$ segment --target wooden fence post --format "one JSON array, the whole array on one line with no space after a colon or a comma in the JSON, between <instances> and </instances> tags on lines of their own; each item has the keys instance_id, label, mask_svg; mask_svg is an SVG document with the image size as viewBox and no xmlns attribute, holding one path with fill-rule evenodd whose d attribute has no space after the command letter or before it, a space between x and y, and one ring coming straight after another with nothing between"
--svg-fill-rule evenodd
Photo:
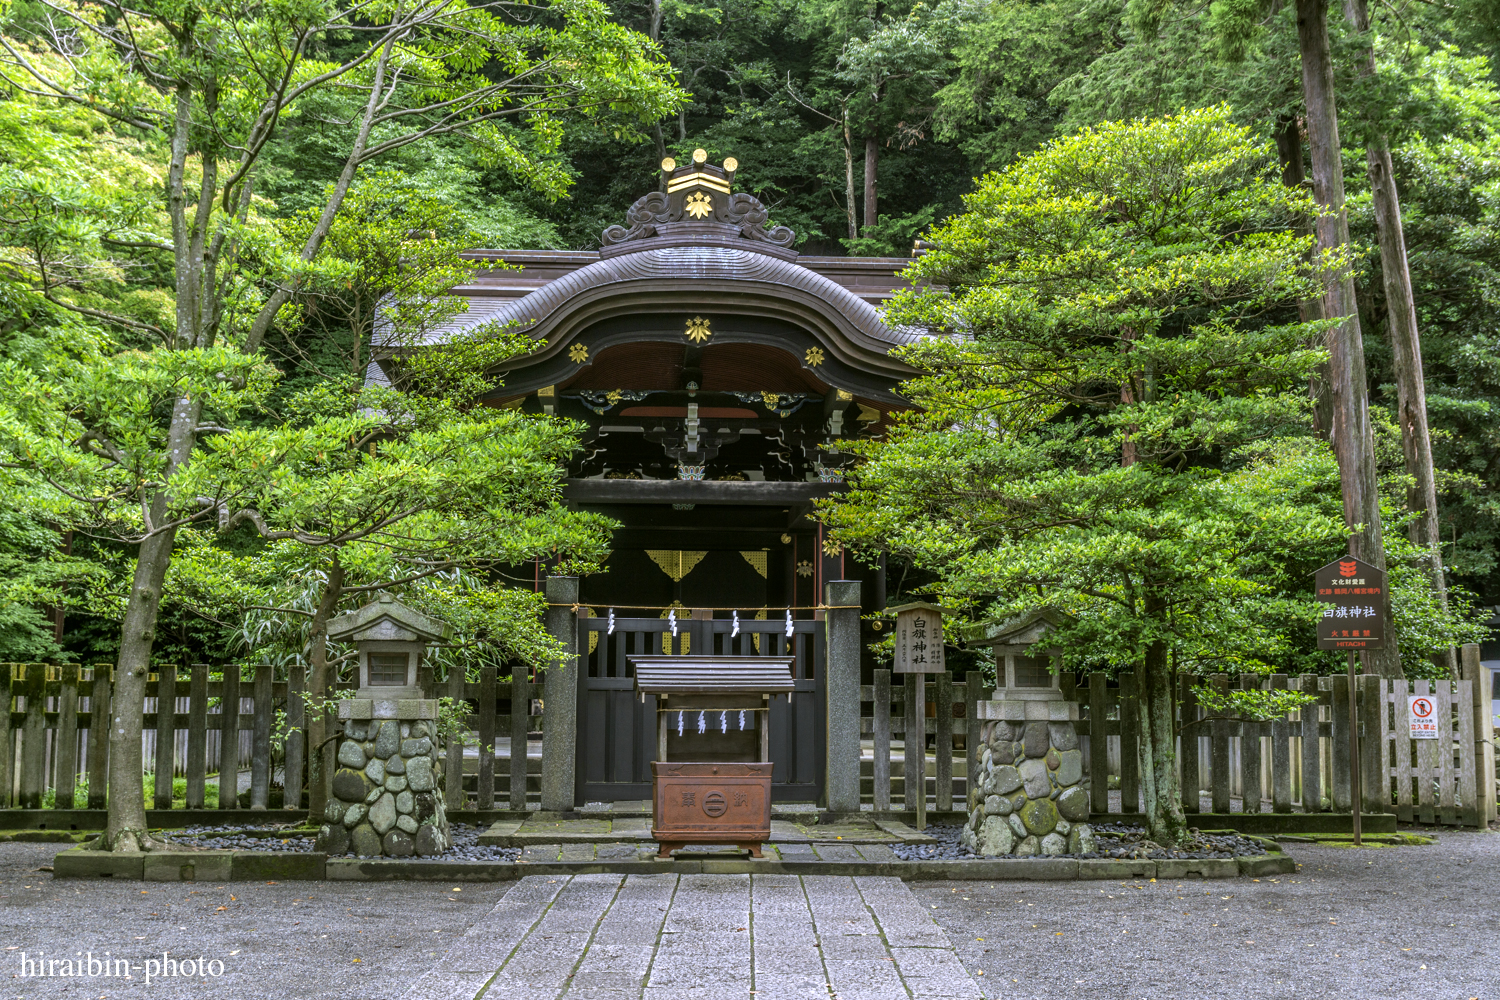
<instances>
[{"instance_id":1,"label":"wooden fence post","mask_svg":"<svg viewBox=\"0 0 1500 1000\"><path fill-rule=\"evenodd\" d=\"M1477 814L1474 825L1484 828L1497 818L1496 759L1493 738L1496 727L1490 695L1493 682L1490 670L1482 665L1480 645L1466 643L1461 649L1462 676L1471 682L1473 724L1475 753L1475 777L1477 785Z\"/></svg>"},{"instance_id":2,"label":"wooden fence post","mask_svg":"<svg viewBox=\"0 0 1500 1000\"><path fill-rule=\"evenodd\" d=\"M64 664L61 669L61 677L54 756L56 763L54 785L56 789L54 807L60 809L73 809L78 770L78 688L80 668L78 664Z\"/></svg>"},{"instance_id":3,"label":"wooden fence post","mask_svg":"<svg viewBox=\"0 0 1500 1000\"><path fill-rule=\"evenodd\" d=\"M1330 719L1330 799L1333 811L1338 812L1351 811L1352 785L1352 774L1349 756L1350 739L1348 729L1350 688L1348 676L1335 675L1329 678L1331 690Z\"/></svg>"},{"instance_id":4,"label":"wooden fence post","mask_svg":"<svg viewBox=\"0 0 1500 1000\"><path fill-rule=\"evenodd\" d=\"M45 783L44 758L45 750L45 664L24 664L20 666L24 674L22 691L27 698L22 733L20 788L20 801L22 808L37 809L41 807Z\"/></svg>"},{"instance_id":5,"label":"wooden fence post","mask_svg":"<svg viewBox=\"0 0 1500 1000\"><path fill-rule=\"evenodd\" d=\"M185 767L185 807L189 809L204 809L207 766L207 703L208 665L203 663L190 664L189 678L188 734Z\"/></svg>"},{"instance_id":6,"label":"wooden fence post","mask_svg":"<svg viewBox=\"0 0 1500 1000\"><path fill-rule=\"evenodd\" d=\"M1096 814L1105 814L1109 813L1108 778L1109 773L1108 756L1108 692L1106 675L1102 672L1094 672L1089 675L1088 687L1089 723L1089 751L1091 811Z\"/></svg>"},{"instance_id":7,"label":"wooden fence post","mask_svg":"<svg viewBox=\"0 0 1500 1000\"><path fill-rule=\"evenodd\" d=\"M1212 812L1225 815L1231 811L1230 793L1231 778L1230 767L1231 747L1230 722L1220 719L1211 722L1211 748L1210 763ZM1219 673L1212 676L1211 683L1216 693L1221 697L1228 696L1228 678L1226 674Z\"/></svg>"},{"instance_id":8,"label":"wooden fence post","mask_svg":"<svg viewBox=\"0 0 1500 1000\"><path fill-rule=\"evenodd\" d=\"M283 808L288 809L300 809L303 795L306 754L306 667L301 664L293 664L288 671L286 708L287 730L283 760ZM321 818L311 817L319 822Z\"/></svg>"},{"instance_id":9,"label":"wooden fence post","mask_svg":"<svg viewBox=\"0 0 1500 1000\"><path fill-rule=\"evenodd\" d=\"M523 811L527 808L528 780L528 734L530 726L530 689L527 666L520 664L512 666L510 730L510 775L509 806L512 811Z\"/></svg>"},{"instance_id":10,"label":"wooden fence post","mask_svg":"<svg viewBox=\"0 0 1500 1000\"><path fill-rule=\"evenodd\" d=\"M1438 801L1440 822L1446 825L1453 825L1456 821L1455 811L1454 736L1453 717L1455 694L1451 680L1444 679L1436 682L1435 700L1438 706L1438 737L1436 749L1438 761L1437 775L1439 783Z\"/></svg>"},{"instance_id":11,"label":"wooden fence post","mask_svg":"<svg viewBox=\"0 0 1500 1000\"><path fill-rule=\"evenodd\" d=\"M1314 701L1300 709L1301 769L1302 803L1305 812L1312 813L1321 811L1321 792L1319 720L1319 701ZM1317 675L1305 674L1299 678L1299 691L1316 697L1318 693Z\"/></svg>"},{"instance_id":12,"label":"wooden fence post","mask_svg":"<svg viewBox=\"0 0 1500 1000\"><path fill-rule=\"evenodd\" d=\"M237 808L238 792L240 701L240 672L237 664L227 664L222 667L220 710L219 809L224 810Z\"/></svg>"},{"instance_id":13,"label":"wooden fence post","mask_svg":"<svg viewBox=\"0 0 1500 1000\"><path fill-rule=\"evenodd\" d=\"M156 711L152 726L155 743L153 808L160 810L170 810L172 801L173 753L175 721L176 664L164 664L158 667L156 690Z\"/></svg>"},{"instance_id":14,"label":"wooden fence post","mask_svg":"<svg viewBox=\"0 0 1500 1000\"><path fill-rule=\"evenodd\" d=\"M1399 821L1411 823L1415 814L1413 807L1413 764L1414 748L1407 729L1401 724L1407 720L1409 692L1408 682L1404 679L1397 679L1389 682L1393 709L1393 751L1395 762L1396 792L1396 810Z\"/></svg>"},{"instance_id":15,"label":"wooden fence post","mask_svg":"<svg viewBox=\"0 0 1500 1000\"><path fill-rule=\"evenodd\" d=\"M939 812L951 812L953 804L952 785L953 739L953 704L951 675L945 671L934 676L934 694L936 706L935 731L935 800L934 811Z\"/></svg>"},{"instance_id":16,"label":"wooden fence post","mask_svg":"<svg viewBox=\"0 0 1500 1000\"><path fill-rule=\"evenodd\" d=\"M1437 744L1441 740L1422 739L1416 741L1417 766L1414 775L1417 788L1416 805L1419 822L1432 825L1436 820L1433 785L1436 771ZM1432 695L1430 682L1425 679L1415 679L1412 694L1426 696Z\"/></svg>"},{"instance_id":17,"label":"wooden fence post","mask_svg":"<svg viewBox=\"0 0 1500 1000\"><path fill-rule=\"evenodd\" d=\"M13 699L12 684L13 664L0 662L0 705L3 709L0 720L0 807L11 807L14 787L15 767L14 751L15 747L15 737L12 725L12 703Z\"/></svg>"},{"instance_id":18,"label":"wooden fence post","mask_svg":"<svg viewBox=\"0 0 1500 1000\"><path fill-rule=\"evenodd\" d=\"M1362 811L1366 813L1385 813L1390 811L1390 783L1388 770L1384 769L1388 733L1383 727L1384 711L1378 675L1364 674L1359 677L1359 715L1361 730L1361 785L1363 796Z\"/></svg>"},{"instance_id":19,"label":"wooden fence post","mask_svg":"<svg viewBox=\"0 0 1500 1000\"><path fill-rule=\"evenodd\" d=\"M1288 813L1292 811L1292 762L1290 748L1291 727L1288 715L1282 714L1271 722L1272 806L1274 813ZM1288 677L1282 674L1272 674L1269 679L1269 690L1288 690Z\"/></svg>"},{"instance_id":20,"label":"wooden fence post","mask_svg":"<svg viewBox=\"0 0 1500 1000\"><path fill-rule=\"evenodd\" d=\"M463 741L464 733L460 733L448 741L445 764L445 782L444 787L445 809L450 812L462 809L465 802L463 783L464 771L464 750ZM450 664L445 695L459 703L463 703L464 695L465 673L463 669Z\"/></svg>"},{"instance_id":21,"label":"wooden fence post","mask_svg":"<svg viewBox=\"0 0 1500 1000\"><path fill-rule=\"evenodd\" d=\"M1198 720L1198 707L1193 688L1193 676L1186 674L1178 674L1180 719L1179 726L1179 764L1181 802L1184 813L1201 813L1200 746L1200 726L1192 724ZM1124 708L1122 704L1121 714L1123 731ZM1122 773L1124 768L1123 745L1122 741Z\"/></svg>"},{"instance_id":22,"label":"wooden fence post","mask_svg":"<svg viewBox=\"0 0 1500 1000\"><path fill-rule=\"evenodd\" d=\"M1139 719L1137 701L1137 680L1135 672L1120 674L1119 703L1120 707L1121 783L1122 812L1135 813L1140 812L1138 743L1139 737Z\"/></svg>"},{"instance_id":23,"label":"wooden fence post","mask_svg":"<svg viewBox=\"0 0 1500 1000\"><path fill-rule=\"evenodd\" d=\"M1456 821L1465 825L1478 825L1481 813L1477 797L1476 764L1472 703L1472 681L1461 680L1456 683L1455 707L1459 764L1457 778L1458 786L1457 790L1459 813Z\"/></svg>"},{"instance_id":24,"label":"wooden fence post","mask_svg":"<svg viewBox=\"0 0 1500 1000\"><path fill-rule=\"evenodd\" d=\"M476 808L483 810L493 809L494 804L495 779L494 770L494 750L496 735L496 664L489 663L481 666L478 689L477 720L478 747Z\"/></svg>"},{"instance_id":25,"label":"wooden fence post","mask_svg":"<svg viewBox=\"0 0 1500 1000\"><path fill-rule=\"evenodd\" d=\"M250 806L252 810L261 811L268 808L271 771L270 732L275 713L273 693L273 667L269 664L262 663L255 667L253 682L253 704Z\"/></svg>"},{"instance_id":26,"label":"wooden fence post","mask_svg":"<svg viewBox=\"0 0 1500 1000\"><path fill-rule=\"evenodd\" d=\"M980 770L982 725L978 715L978 702L984 699L984 675L982 671L970 671L966 673L964 698L965 712L966 756L967 761L965 781L967 812L983 800L978 791Z\"/></svg>"},{"instance_id":27,"label":"wooden fence post","mask_svg":"<svg viewBox=\"0 0 1500 1000\"><path fill-rule=\"evenodd\" d=\"M1262 751L1261 740L1264 723L1240 723L1242 802L1242 813L1257 814L1261 812L1262 792ZM1258 690L1260 680L1255 674L1241 674L1240 685L1242 690Z\"/></svg>"},{"instance_id":28,"label":"wooden fence post","mask_svg":"<svg viewBox=\"0 0 1500 1000\"><path fill-rule=\"evenodd\" d=\"M872 721L873 758L872 763L872 805L875 812L889 812L891 800L890 752L891 734L891 670L881 668L873 670ZM969 785L973 786L972 769Z\"/></svg>"},{"instance_id":29,"label":"wooden fence post","mask_svg":"<svg viewBox=\"0 0 1500 1000\"><path fill-rule=\"evenodd\" d=\"M903 742L903 778L904 806L907 811L915 811L917 830L925 829L926 818L925 769L925 696L926 674L921 674L905 674L906 714L907 726Z\"/></svg>"},{"instance_id":30,"label":"wooden fence post","mask_svg":"<svg viewBox=\"0 0 1500 1000\"><path fill-rule=\"evenodd\" d=\"M110 664L97 664L93 667L90 694L90 726L88 740L88 768L89 786L87 804L88 809L104 809L107 805L107 796L110 713L114 665Z\"/></svg>"}]
</instances>

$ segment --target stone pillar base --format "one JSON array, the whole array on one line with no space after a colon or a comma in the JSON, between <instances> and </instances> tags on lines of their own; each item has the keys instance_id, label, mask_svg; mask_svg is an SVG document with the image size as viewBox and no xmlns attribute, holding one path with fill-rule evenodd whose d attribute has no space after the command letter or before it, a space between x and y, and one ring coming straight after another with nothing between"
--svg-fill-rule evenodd
<instances>
[{"instance_id":1,"label":"stone pillar base","mask_svg":"<svg viewBox=\"0 0 1500 1000\"><path fill-rule=\"evenodd\" d=\"M340 703L340 718L345 720L324 821L317 838L317 850L332 855L384 856L439 855L453 845L443 801L443 741L437 730L435 701L415 701L417 718L369 718L366 699L356 698Z\"/></svg>"},{"instance_id":2,"label":"stone pillar base","mask_svg":"<svg viewBox=\"0 0 1500 1000\"><path fill-rule=\"evenodd\" d=\"M1088 822L1090 811L1089 781L1082 773L1083 760L1074 723L1078 713L1076 702L1050 701L991 701L979 703L982 740L978 773L970 785L970 815L960 840L975 853L985 856L1048 856L1094 853L1094 834Z\"/></svg>"}]
</instances>

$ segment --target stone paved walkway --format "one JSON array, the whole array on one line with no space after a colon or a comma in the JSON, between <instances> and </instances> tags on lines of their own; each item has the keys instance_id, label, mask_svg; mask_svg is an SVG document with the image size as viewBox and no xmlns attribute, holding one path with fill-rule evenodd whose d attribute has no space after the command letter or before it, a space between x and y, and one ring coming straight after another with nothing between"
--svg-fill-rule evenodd
<instances>
[{"instance_id":1,"label":"stone paved walkway","mask_svg":"<svg viewBox=\"0 0 1500 1000\"><path fill-rule=\"evenodd\" d=\"M409 1000L721 1000L737 996L759 1000L977 1000L983 995L960 963L947 936L901 880L884 877L761 875L581 875L570 878L529 877L516 884L407 994Z\"/></svg>"}]
</instances>

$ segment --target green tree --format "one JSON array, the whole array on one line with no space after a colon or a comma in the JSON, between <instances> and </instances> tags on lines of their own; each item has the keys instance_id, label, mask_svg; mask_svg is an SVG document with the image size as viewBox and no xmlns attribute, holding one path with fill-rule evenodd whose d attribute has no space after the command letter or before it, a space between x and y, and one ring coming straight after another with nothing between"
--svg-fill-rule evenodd
<instances>
[{"instance_id":1,"label":"green tree","mask_svg":"<svg viewBox=\"0 0 1500 1000\"><path fill-rule=\"evenodd\" d=\"M288 109L336 89L361 95L351 126L341 131L341 168L300 251L302 261L315 258L361 165L436 136L462 136L481 144L529 183L557 194L564 180L529 152L556 144L561 116L592 113L628 122L657 116L678 97L642 38L609 21L605 7L587 0L558 0L539 18L530 5L443 3L352 8L323 2L291 7L246 0L127 6L108 0L77 5L40 2L47 15L25 41L0 35L0 75L12 90L81 107L154 138L168 226L123 241L170 258L172 316L160 333L160 356L124 369L154 391L183 390L152 415L159 426L147 428L136 405L100 384L104 369L79 379L78 406L66 419L27 414L49 425L38 438L56 442L56 432L82 421L83 460L101 464L93 472L110 477L124 468L140 474L131 488L105 491L111 503L140 503L142 529L128 534L138 551L122 628L111 734L110 817L100 847L129 850L152 846L142 804L139 728L162 591L178 528L212 512L171 485L191 465L202 435L234 429L205 417L210 406L233 418L258 401L265 367L223 343L255 352L295 289L281 280L258 302L240 269L257 165ZM345 53L328 45L348 31L361 41ZM92 312L96 319L130 326L129 316ZM520 122L533 139L521 143L508 121Z\"/></svg>"},{"instance_id":2,"label":"green tree","mask_svg":"<svg viewBox=\"0 0 1500 1000\"><path fill-rule=\"evenodd\" d=\"M1343 530L1330 499L1330 470L1311 440L1306 395L1297 391L1325 355L1304 345L1327 325L1299 323L1294 303L1315 292L1323 275L1308 262L1311 239L1291 232L1290 221L1311 208L1305 195L1266 177L1270 153L1220 107L1162 119L1107 124L1058 141L1002 172L984 177L961 214L934 230L934 249L909 268L909 277L949 288L905 292L891 308L892 320L929 329L935 336L901 353L926 373L904 390L923 411L902 422L887 441L870 447L851 494L823 510L836 535L854 546L891 552L939 574L943 593L991 601L986 616L997 619L1037 606L1053 606L1073 617L1061 644L1092 664L1135 664L1142 679L1140 749L1145 819L1154 840L1171 845L1185 836L1173 729L1174 671L1254 665L1287 646L1292 623L1310 624L1317 612L1287 579L1288 565L1310 569L1338 549ZM1324 269L1348 266L1336 256L1319 261Z\"/></svg>"}]
</instances>

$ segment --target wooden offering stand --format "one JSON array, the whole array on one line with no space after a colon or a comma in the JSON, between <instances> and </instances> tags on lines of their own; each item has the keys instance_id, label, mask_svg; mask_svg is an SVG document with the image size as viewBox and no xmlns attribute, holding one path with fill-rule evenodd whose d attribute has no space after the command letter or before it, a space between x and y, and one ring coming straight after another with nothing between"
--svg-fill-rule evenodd
<instances>
[{"instance_id":1,"label":"wooden offering stand","mask_svg":"<svg viewBox=\"0 0 1500 1000\"><path fill-rule=\"evenodd\" d=\"M769 705L774 694L792 695L794 656L629 656L639 697L657 696L658 759L653 762L653 839L658 842L660 858L688 844L734 844L760 859L762 843L770 838L772 764L769 759Z\"/></svg>"}]
</instances>

